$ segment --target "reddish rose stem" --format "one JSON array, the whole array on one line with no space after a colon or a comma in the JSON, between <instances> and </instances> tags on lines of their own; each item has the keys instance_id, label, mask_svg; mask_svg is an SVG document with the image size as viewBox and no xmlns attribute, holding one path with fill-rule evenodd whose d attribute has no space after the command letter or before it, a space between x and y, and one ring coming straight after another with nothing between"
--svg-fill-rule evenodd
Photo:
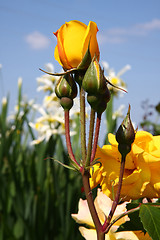
<instances>
[{"instance_id":1,"label":"reddish rose stem","mask_svg":"<svg viewBox=\"0 0 160 240\"><path fill-rule=\"evenodd\" d=\"M94 142L92 151L90 163L91 162L94 160L96 152L98 141L100 127L101 121L101 115L103 114L98 114L97 112L97 117L95 131Z\"/></svg>"},{"instance_id":2,"label":"reddish rose stem","mask_svg":"<svg viewBox=\"0 0 160 240\"><path fill-rule=\"evenodd\" d=\"M105 231L108 227L114 214L114 213L119 202L120 194L122 185L123 177L124 170L125 164L125 157L122 157L120 171L119 177L119 181L118 188L116 193L115 200L113 202L112 207L108 216L108 219L107 217L103 225L103 230Z\"/></svg>"},{"instance_id":3,"label":"reddish rose stem","mask_svg":"<svg viewBox=\"0 0 160 240\"><path fill-rule=\"evenodd\" d=\"M86 162L85 166L87 167L90 166L91 157L92 149L93 134L94 130L94 124L95 116L95 112L92 108L91 110L90 119L89 135L88 142L88 146L87 153Z\"/></svg>"},{"instance_id":4,"label":"reddish rose stem","mask_svg":"<svg viewBox=\"0 0 160 240\"><path fill-rule=\"evenodd\" d=\"M92 192L90 188L89 179L90 175L88 171L84 170L82 172L82 177L84 189L88 205L93 221L96 229L97 235L97 240L105 240L105 233L103 232L102 225L100 221L95 207L94 202L92 195Z\"/></svg>"},{"instance_id":5,"label":"reddish rose stem","mask_svg":"<svg viewBox=\"0 0 160 240\"><path fill-rule=\"evenodd\" d=\"M76 160L72 149L70 135L69 119L69 111L67 110L64 111L65 121L65 131L66 143L69 156L73 163L74 162L79 168L81 172L82 170L82 168Z\"/></svg>"}]
</instances>

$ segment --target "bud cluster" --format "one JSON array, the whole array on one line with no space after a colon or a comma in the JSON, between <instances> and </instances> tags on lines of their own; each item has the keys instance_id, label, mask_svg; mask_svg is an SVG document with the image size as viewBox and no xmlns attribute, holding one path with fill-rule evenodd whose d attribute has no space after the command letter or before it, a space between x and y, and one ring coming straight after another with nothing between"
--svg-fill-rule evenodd
<instances>
[{"instance_id":1,"label":"bud cluster","mask_svg":"<svg viewBox=\"0 0 160 240\"><path fill-rule=\"evenodd\" d=\"M61 76L56 86L55 91L56 94L59 99L60 97L60 103L62 107L66 110L70 110L72 108L73 104L73 100L77 95L77 87L76 83L78 83L83 88L86 93L87 91L87 100L91 107L96 112L100 114L105 111L107 104L110 99L110 92L107 86L107 82L104 75L104 71L101 68L99 63L97 59L93 58L87 70L85 71L79 68L73 70L67 71Z\"/></svg>"},{"instance_id":2,"label":"bud cluster","mask_svg":"<svg viewBox=\"0 0 160 240\"><path fill-rule=\"evenodd\" d=\"M61 76L56 86L55 91L56 94L59 99L60 97L60 103L64 110L70 110L72 108L73 104L73 100L77 95L77 87L75 82L72 76L73 75L66 73L68 74L64 74L66 75Z\"/></svg>"}]
</instances>

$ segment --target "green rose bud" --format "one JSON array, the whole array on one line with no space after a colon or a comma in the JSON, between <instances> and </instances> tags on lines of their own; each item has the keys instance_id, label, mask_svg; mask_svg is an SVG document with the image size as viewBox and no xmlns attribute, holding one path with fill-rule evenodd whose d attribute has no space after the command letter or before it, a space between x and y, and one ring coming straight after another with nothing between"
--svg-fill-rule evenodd
<instances>
[{"instance_id":1,"label":"green rose bud","mask_svg":"<svg viewBox=\"0 0 160 240\"><path fill-rule=\"evenodd\" d=\"M83 89L89 94L91 94L95 95L100 94L104 92L106 88L106 82L104 77L104 73L101 68L99 62L96 60L92 60L92 61L85 74L84 77L82 84Z\"/></svg>"},{"instance_id":2,"label":"green rose bud","mask_svg":"<svg viewBox=\"0 0 160 240\"><path fill-rule=\"evenodd\" d=\"M88 94L87 96L87 100L91 107L92 108L94 109L98 107L96 106L99 105L101 101L100 96L98 95L92 95Z\"/></svg>"},{"instance_id":3,"label":"green rose bud","mask_svg":"<svg viewBox=\"0 0 160 240\"><path fill-rule=\"evenodd\" d=\"M129 104L128 112L125 118L118 129L116 135L116 139L119 144L118 148L120 153L125 155L130 152L131 148L131 144L134 142L135 136L135 131L132 124L130 117L130 106Z\"/></svg>"},{"instance_id":4,"label":"green rose bud","mask_svg":"<svg viewBox=\"0 0 160 240\"><path fill-rule=\"evenodd\" d=\"M107 104L110 99L110 93L107 87L106 86L106 90L103 94L91 95L93 94L88 94L87 96L87 100L91 107L92 108L97 112L99 113L103 113L105 110L107 106Z\"/></svg>"},{"instance_id":5,"label":"green rose bud","mask_svg":"<svg viewBox=\"0 0 160 240\"><path fill-rule=\"evenodd\" d=\"M70 110L72 108L73 104L73 100L67 97L63 97L60 99L60 103L61 105L64 109L65 110Z\"/></svg>"},{"instance_id":6,"label":"green rose bud","mask_svg":"<svg viewBox=\"0 0 160 240\"><path fill-rule=\"evenodd\" d=\"M66 74L62 76L61 76L55 88L55 92L58 98L67 97L72 99L76 97L77 95L77 86L71 74Z\"/></svg>"}]
</instances>

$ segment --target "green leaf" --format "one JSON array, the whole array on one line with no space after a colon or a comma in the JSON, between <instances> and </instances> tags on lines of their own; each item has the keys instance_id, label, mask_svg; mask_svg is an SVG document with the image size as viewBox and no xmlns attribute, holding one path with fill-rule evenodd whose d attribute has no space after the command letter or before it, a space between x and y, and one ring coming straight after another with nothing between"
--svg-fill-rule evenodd
<instances>
[{"instance_id":1,"label":"green leaf","mask_svg":"<svg viewBox=\"0 0 160 240\"><path fill-rule=\"evenodd\" d=\"M61 162L53 158L52 158L54 161L58 163L64 167L74 171L78 170L77 169L69 166L65 164L64 164ZM74 163L73 162L73 164L74 164Z\"/></svg>"},{"instance_id":2,"label":"green leaf","mask_svg":"<svg viewBox=\"0 0 160 240\"><path fill-rule=\"evenodd\" d=\"M13 197L15 197L16 193L16 189L14 181L13 180L10 184L10 195Z\"/></svg>"},{"instance_id":3,"label":"green leaf","mask_svg":"<svg viewBox=\"0 0 160 240\"><path fill-rule=\"evenodd\" d=\"M14 234L17 239L18 239L23 236L24 228L23 222L21 218L18 218L18 219L15 224L14 227Z\"/></svg>"},{"instance_id":4,"label":"green leaf","mask_svg":"<svg viewBox=\"0 0 160 240\"><path fill-rule=\"evenodd\" d=\"M141 205L140 210L140 217L142 222L145 229L149 234L153 240L160 240L160 209L153 206L147 205Z\"/></svg>"}]
</instances>

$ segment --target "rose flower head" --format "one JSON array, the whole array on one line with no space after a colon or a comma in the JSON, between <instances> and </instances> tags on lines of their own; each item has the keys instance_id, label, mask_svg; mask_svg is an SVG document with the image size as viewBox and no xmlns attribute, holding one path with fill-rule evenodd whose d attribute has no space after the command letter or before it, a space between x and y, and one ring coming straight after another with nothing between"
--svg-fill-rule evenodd
<instances>
[{"instance_id":1,"label":"rose flower head","mask_svg":"<svg viewBox=\"0 0 160 240\"><path fill-rule=\"evenodd\" d=\"M72 20L74 21L67 22L64 24L54 33L57 38L57 46L56 46L54 54L55 58L65 70L68 70L73 68L77 68L81 63L87 52L89 46L89 49L91 60L95 55L98 60L99 58L99 49L96 36L98 29L96 23L91 21L89 22L88 26L81 22L76 20ZM86 68L88 67L87 65Z\"/></svg>"},{"instance_id":2,"label":"rose flower head","mask_svg":"<svg viewBox=\"0 0 160 240\"><path fill-rule=\"evenodd\" d=\"M124 200L144 198L144 197L151 198L160 198L160 136L153 136L149 133L145 131L137 131L135 135L135 139L132 145L131 150L126 157L125 166L122 185L121 193L121 197ZM120 169L121 155L118 150L118 144L114 135L110 133L108 136L110 145L105 145L101 148L97 147L96 157L101 163L101 167L97 164L93 166L94 170L93 174L91 173L92 176L90 180L91 186L93 188L99 184L100 184L104 193L111 198L116 193L119 180L119 173Z\"/></svg>"}]
</instances>

